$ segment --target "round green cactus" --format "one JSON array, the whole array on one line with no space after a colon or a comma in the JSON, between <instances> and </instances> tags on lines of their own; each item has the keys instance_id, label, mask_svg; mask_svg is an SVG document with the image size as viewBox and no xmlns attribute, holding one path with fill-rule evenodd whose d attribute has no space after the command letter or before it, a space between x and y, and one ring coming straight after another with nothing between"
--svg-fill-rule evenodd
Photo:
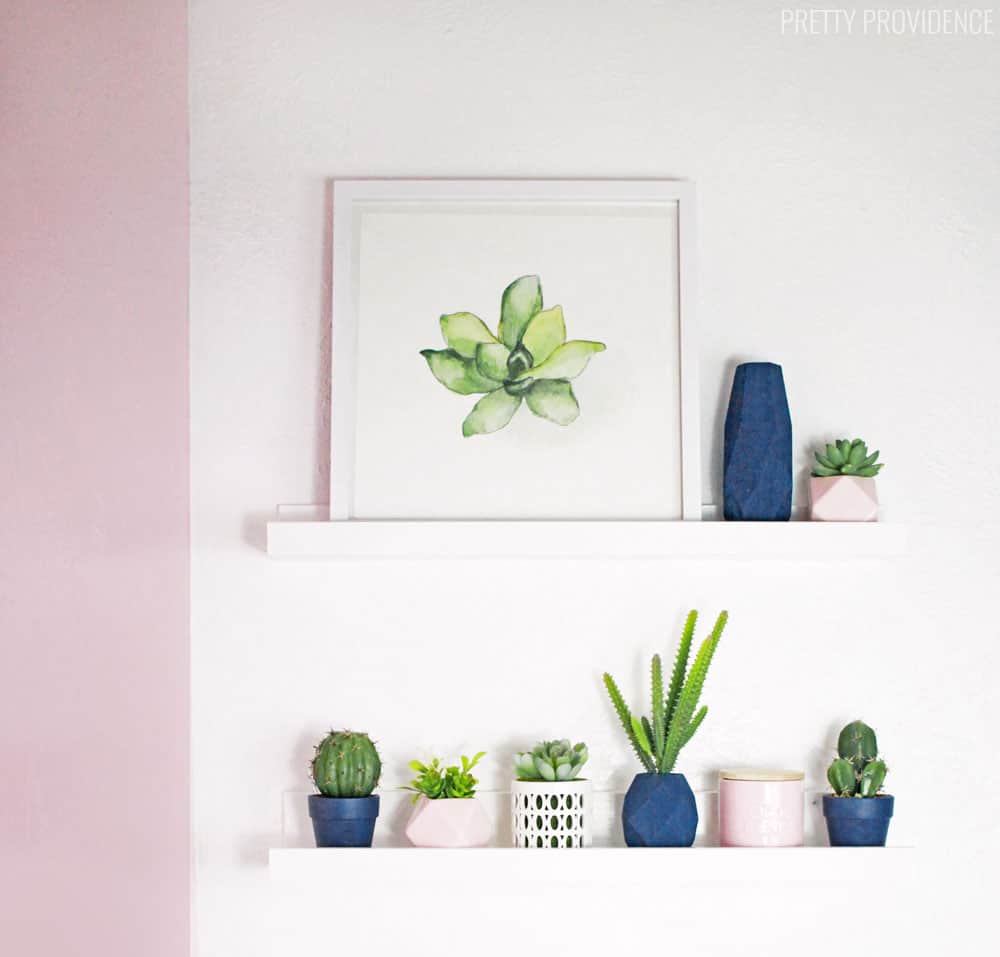
<instances>
[{"instance_id":1,"label":"round green cactus","mask_svg":"<svg viewBox=\"0 0 1000 957\"><path fill-rule=\"evenodd\" d=\"M350 731L332 731L317 745L312 763L312 777L320 793L327 797L340 798L368 797L378 784L381 771L381 760L374 744L367 734Z\"/></svg>"},{"instance_id":2,"label":"round green cactus","mask_svg":"<svg viewBox=\"0 0 1000 957\"><path fill-rule=\"evenodd\" d=\"M543 781L558 782L576 780L588 758L586 743L571 745L568 739L539 742L530 752L520 753L515 756L515 770L519 780L528 781Z\"/></svg>"}]
</instances>

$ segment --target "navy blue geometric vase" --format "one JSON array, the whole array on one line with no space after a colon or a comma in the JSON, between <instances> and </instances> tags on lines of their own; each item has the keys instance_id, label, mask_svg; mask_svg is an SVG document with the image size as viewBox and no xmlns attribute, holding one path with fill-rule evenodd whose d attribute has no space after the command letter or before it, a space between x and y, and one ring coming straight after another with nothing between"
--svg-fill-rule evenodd
<instances>
[{"instance_id":1,"label":"navy blue geometric vase","mask_svg":"<svg viewBox=\"0 0 1000 957\"><path fill-rule=\"evenodd\" d=\"M755 362L741 364L736 369L725 423L723 500L725 520L738 521L786 521L790 519L792 492L792 437L791 420L781 367L775 363Z\"/></svg>"},{"instance_id":2,"label":"navy blue geometric vase","mask_svg":"<svg viewBox=\"0 0 1000 957\"><path fill-rule=\"evenodd\" d=\"M894 798L890 795L882 795L872 798L840 797L832 795L823 795L823 811L826 821L831 846L885 846L888 829L894 810Z\"/></svg>"},{"instance_id":3,"label":"navy blue geometric vase","mask_svg":"<svg viewBox=\"0 0 1000 957\"><path fill-rule=\"evenodd\" d=\"M622 816L625 842L629 847L688 847L693 844L697 830L698 816L694 795L684 775L675 773L664 775L653 773L636 774L625 796Z\"/></svg>"}]
</instances>

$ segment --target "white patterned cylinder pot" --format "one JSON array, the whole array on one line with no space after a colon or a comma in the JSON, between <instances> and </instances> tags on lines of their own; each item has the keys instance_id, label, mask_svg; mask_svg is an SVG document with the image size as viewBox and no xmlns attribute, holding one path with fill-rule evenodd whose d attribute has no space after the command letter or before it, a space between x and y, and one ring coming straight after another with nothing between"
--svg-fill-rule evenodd
<instances>
[{"instance_id":1,"label":"white patterned cylinder pot","mask_svg":"<svg viewBox=\"0 0 1000 957\"><path fill-rule=\"evenodd\" d=\"M590 811L592 790L591 783L585 780L555 782L514 780L511 789L512 828L514 846L520 848L573 848L589 846L590 841Z\"/></svg>"}]
</instances>

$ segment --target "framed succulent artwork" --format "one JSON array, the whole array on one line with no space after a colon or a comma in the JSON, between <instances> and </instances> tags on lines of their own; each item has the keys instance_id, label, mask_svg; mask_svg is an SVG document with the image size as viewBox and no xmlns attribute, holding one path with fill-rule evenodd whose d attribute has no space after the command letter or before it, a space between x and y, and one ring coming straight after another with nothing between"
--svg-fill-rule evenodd
<instances>
[{"instance_id":1,"label":"framed succulent artwork","mask_svg":"<svg viewBox=\"0 0 1000 957\"><path fill-rule=\"evenodd\" d=\"M664 520L699 519L701 514L694 300L693 186L679 181L342 180L334 182L330 517L334 520Z\"/></svg>"}]
</instances>

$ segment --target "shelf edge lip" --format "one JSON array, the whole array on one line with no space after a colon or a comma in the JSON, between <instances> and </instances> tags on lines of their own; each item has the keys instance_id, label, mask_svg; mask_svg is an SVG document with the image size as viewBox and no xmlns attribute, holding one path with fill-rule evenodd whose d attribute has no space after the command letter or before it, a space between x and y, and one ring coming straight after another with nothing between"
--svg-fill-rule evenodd
<instances>
[{"instance_id":1,"label":"shelf edge lip","mask_svg":"<svg viewBox=\"0 0 1000 957\"><path fill-rule=\"evenodd\" d=\"M889 557L906 553L908 526L892 523L743 522L663 520L362 520L319 521L294 519L267 522L267 554L273 558L296 559L475 558L645 559L650 558L734 559L738 560L789 559L826 563ZM479 545L477 533L489 528L490 545ZM845 546L841 549L829 549L835 542Z\"/></svg>"},{"instance_id":2,"label":"shelf edge lip","mask_svg":"<svg viewBox=\"0 0 1000 957\"><path fill-rule=\"evenodd\" d=\"M901 882L919 881L927 864L914 846L850 847L726 848L712 845L689 848L630 848L622 846L587 847L577 852L545 852L508 847L449 849L400 846L365 848L271 848L267 857L270 881L326 895L334 883L360 895L393 892L412 893L429 874L442 875L434 884L459 892L475 887L474 893L516 891L525 885L601 887L648 882L652 874L660 881L683 884L781 884L785 883L844 884L857 881L857 866L882 868L884 875Z\"/></svg>"}]
</instances>

